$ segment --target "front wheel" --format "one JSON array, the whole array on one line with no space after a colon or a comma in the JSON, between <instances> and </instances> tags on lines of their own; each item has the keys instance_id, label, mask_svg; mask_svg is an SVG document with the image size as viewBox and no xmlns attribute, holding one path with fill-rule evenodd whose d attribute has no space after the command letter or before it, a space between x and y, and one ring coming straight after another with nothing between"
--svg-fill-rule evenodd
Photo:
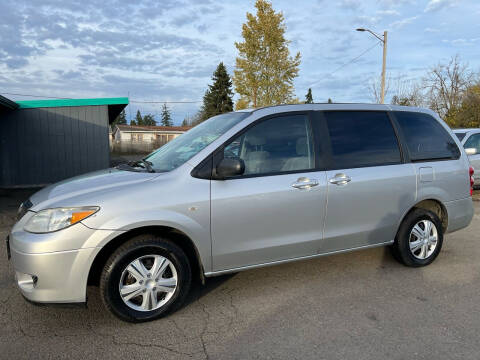
<instances>
[{"instance_id":1,"label":"front wheel","mask_svg":"<svg viewBox=\"0 0 480 360\"><path fill-rule=\"evenodd\" d=\"M133 238L117 249L109 258L103 270L100 283L100 290L104 304L113 314L123 320L133 322L140 322L154 320L174 311L182 304L189 290L191 282L191 271L187 256L178 246L169 240L152 235L142 235Z\"/></svg>"},{"instance_id":2,"label":"front wheel","mask_svg":"<svg viewBox=\"0 0 480 360\"><path fill-rule=\"evenodd\" d=\"M435 213L424 209L415 209L408 214L403 221L396 236L392 249L394 257L406 266L415 267L425 266L433 262L440 252L443 242L443 233L441 221Z\"/></svg>"}]
</instances>

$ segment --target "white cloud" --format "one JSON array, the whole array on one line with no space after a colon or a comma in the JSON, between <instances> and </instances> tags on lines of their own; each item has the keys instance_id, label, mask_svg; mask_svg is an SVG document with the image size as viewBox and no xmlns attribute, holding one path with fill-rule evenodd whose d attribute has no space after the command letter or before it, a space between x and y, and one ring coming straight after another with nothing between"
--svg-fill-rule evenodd
<instances>
[{"instance_id":1,"label":"white cloud","mask_svg":"<svg viewBox=\"0 0 480 360\"><path fill-rule=\"evenodd\" d=\"M350 10L358 10L361 8L362 4L362 2L357 0L341 0L339 4L342 8Z\"/></svg>"},{"instance_id":2,"label":"white cloud","mask_svg":"<svg viewBox=\"0 0 480 360\"><path fill-rule=\"evenodd\" d=\"M462 38L456 38L458 39L448 40L445 39L441 41L444 43L447 43L454 46L469 46L473 45L480 40L480 38L472 38L468 39Z\"/></svg>"},{"instance_id":3,"label":"white cloud","mask_svg":"<svg viewBox=\"0 0 480 360\"><path fill-rule=\"evenodd\" d=\"M457 0L430 0L426 6L424 12L431 12L440 10L447 7L454 6L457 2Z\"/></svg>"},{"instance_id":4,"label":"white cloud","mask_svg":"<svg viewBox=\"0 0 480 360\"><path fill-rule=\"evenodd\" d=\"M139 0L115 6L110 1L82 0L79 6L75 1L47 0L31 6L32 0L0 1L0 91L28 94L77 98L101 96L111 97L129 95L132 100L201 100L207 85L218 62L223 61L232 75L237 51L233 43L240 40L246 11L255 12L254 1L190 0ZM335 101L354 102L369 101L368 80L378 74L382 48L374 48L329 77L332 71L353 59L373 45L375 38L355 32L355 28L364 27L380 33L386 29L393 30L389 46L388 71L408 72L418 69L416 75L421 76L425 68L458 53L475 68L480 68L478 29L478 15L480 0L462 0L462 5L435 11L456 2L452 1L385 0L303 1L301 6L290 0L273 0L273 7L284 14L287 26L286 37L291 40L290 53L301 52L302 58L299 75L294 83L297 97L302 98L312 82L323 79L312 88L315 101L331 98ZM195 113L199 104L172 104L172 112L175 123L180 123L185 115ZM128 117L138 109L158 115L161 106L132 103L127 110ZM430 12L424 14L427 4Z\"/></svg>"},{"instance_id":5,"label":"white cloud","mask_svg":"<svg viewBox=\"0 0 480 360\"><path fill-rule=\"evenodd\" d=\"M381 16L397 16L401 14L396 10L392 9L387 9L389 10L380 10L375 13Z\"/></svg>"},{"instance_id":6,"label":"white cloud","mask_svg":"<svg viewBox=\"0 0 480 360\"><path fill-rule=\"evenodd\" d=\"M390 27L393 29L399 29L405 26L406 25L411 23L419 17L420 16L413 16L400 20L396 21L390 24Z\"/></svg>"}]
</instances>

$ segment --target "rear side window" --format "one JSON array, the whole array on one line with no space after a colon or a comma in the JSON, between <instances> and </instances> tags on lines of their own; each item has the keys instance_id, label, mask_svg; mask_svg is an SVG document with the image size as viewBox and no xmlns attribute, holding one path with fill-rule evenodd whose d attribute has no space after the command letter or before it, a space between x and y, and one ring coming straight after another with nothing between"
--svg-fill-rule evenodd
<instances>
[{"instance_id":1,"label":"rear side window","mask_svg":"<svg viewBox=\"0 0 480 360\"><path fill-rule=\"evenodd\" d=\"M438 121L428 114L412 112L394 112L395 116L404 136L411 160L414 161L431 160L458 159L460 156L460 151L453 139Z\"/></svg>"},{"instance_id":2,"label":"rear side window","mask_svg":"<svg viewBox=\"0 0 480 360\"><path fill-rule=\"evenodd\" d=\"M360 111L333 111L331 112L324 112L326 119L331 142L332 158L333 162L331 167L338 169L373 166L384 165L397 164L401 162L401 156L396 136L388 115L384 112Z\"/></svg>"},{"instance_id":3,"label":"rear side window","mask_svg":"<svg viewBox=\"0 0 480 360\"><path fill-rule=\"evenodd\" d=\"M455 134L460 141L462 141L464 138L466 134L467 133L461 133L455 132Z\"/></svg>"}]
</instances>

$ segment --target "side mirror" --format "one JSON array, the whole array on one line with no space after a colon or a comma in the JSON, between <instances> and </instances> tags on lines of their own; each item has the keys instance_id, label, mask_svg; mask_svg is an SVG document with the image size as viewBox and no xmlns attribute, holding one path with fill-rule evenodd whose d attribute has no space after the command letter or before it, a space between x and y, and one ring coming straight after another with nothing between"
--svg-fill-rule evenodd
<instances>
[{"instance_id":1,"label":"side mirror","mask_svg":"<svg viewBox=\"0 0 480 360\"><path fill-rule=\"evenodd\" d=\"M465 151L467 155L473 155L477 154L477 149L475 148L466 148Z\"/></svg>"},{"instance_id":2,"label":"side mirror","mask_svg":"<svg viewBox=\"0 0 480 360\"><path fill-rule=\"evenodd\" d=\"M224 179L228 177L237 176L243 174L245 170L245 164L243 160L239 158L224 158L219 163L216 168L217 178L220 179Z\"/></svg>"}]
</instances>

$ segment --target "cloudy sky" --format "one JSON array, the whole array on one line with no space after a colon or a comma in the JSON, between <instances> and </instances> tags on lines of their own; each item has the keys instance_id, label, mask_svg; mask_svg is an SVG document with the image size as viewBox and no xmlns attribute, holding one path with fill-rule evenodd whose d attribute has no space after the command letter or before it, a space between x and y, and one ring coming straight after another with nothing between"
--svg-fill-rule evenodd
<instances>
[{"instance_id":1,"label":"cloudy sky","mask_svg":"<svg viewBox=\"0 0 480 360\"><path fill-rule=\"evenodd\" d=\"M28 1L1 0L0 5L0 93L14 100L35 99L24 95L36 95L42 97L83 98L129 96L131 102L126 116L134 115L137 109L158 115L162 104L141 103L152 101L200 101L217 63L223 60L229 72L233 72L236 53L234 42L241 40L241 26L245 19L245 13L254 11L254 0L221 1L211 0L144 0L134 1L56 0ZM428 68L457 54L476 71L480 70L480 0L273 0L273 6L285 16L291 52L301 51L302 57L299 76L295 82L296 95L303 100L308 87L312 87L315 102L322 102L330 98L337 102L372 102L368 84L380 75L382 50L373 36L353 30L358 27L367 27L378 32L389 30L387 67L390 78L419 79ZM201 103L170 105L176 123L180 123L184 117L195 113ZM350 61L363 53L356 61Z\"/></svg>"}]
</instances>

